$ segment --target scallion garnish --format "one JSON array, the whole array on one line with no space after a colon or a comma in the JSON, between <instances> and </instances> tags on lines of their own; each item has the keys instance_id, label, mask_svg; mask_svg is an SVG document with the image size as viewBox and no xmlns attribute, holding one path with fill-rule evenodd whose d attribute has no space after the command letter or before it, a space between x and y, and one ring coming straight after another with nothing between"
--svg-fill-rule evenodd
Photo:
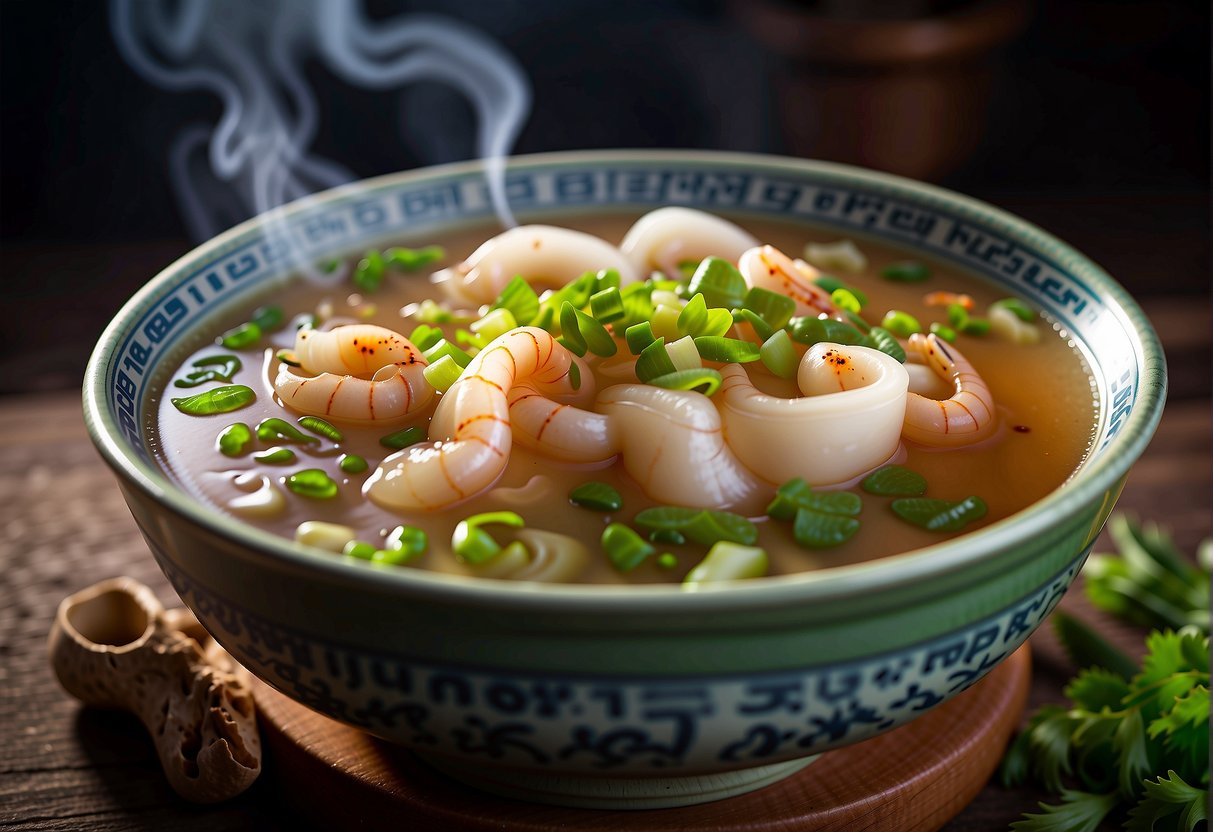
<instances>
[{"instance_id":1,"label":"scallion garnish","mask_svg":"<svg viewBox=\"0 0 1213 832\"><path fill-rule=\"evenodd\" d=\"M344 473L355 474L365 472L369 467L366 459L358 455L347 453L338 458L338 466Z\"/></svg>"},{"instance_id":2,"label":"scallion garnish","mask_svg":"<svg viewBox=\"0 0 1213 832\"><path fill-rule=\"evenodd\" d=\"M243 385L229 385L216 388L184 398L171 398L170 402L181 412L191 415L208 415L231 412L242 408L254 402L257 396L252 389Z\"/></svg>"},{"instance_id":3,"label":"scallion garnish","mask_svg":"<svg viewBox=\"0 0 1213 832\"><path fill-rule=\"evenodd\" d=\"M302 366L295 352L288 349L282 349L277 351L275 358L280 362L289 366L296 367Z\"/></svg>"},{"instance_id":4,"label":"scallion garnish","mask_svg":"<svg viewBox=\"0 0 1213 832\"><path fill-rule=\"evenodd\" d=\"M785 330L780 329L767 338L759 349L760 357L764 365L774 374L782 378L789 379L796 376L799 364L799 356L788 334Z\"/></svg>"},{"instance_id":5,"label":"scallion garnish","mask_svg":"<svg viewBox=\"0 0 1213 832\"><path fill-rule=\"evenodd\" d=\"M764 341L770 338L777 330L773 329L765 320L752 310L743 308L734 312L734 318L735 322L739 322L743 321L750 324L756 336Z\"/></svg>"},{"instance_id":6,"label":"scallion garnish","mask_svg":"<svg viewBox=\"0 0 1213 832\"><path fill-rule=\"evenodd\" d=\"M858 515L862 507L862 500L856 494L845 491L814 491L802 478L795 478L778 487L775 497L767 508L767 514L775 519L786 520L793 519L797 510L806 509L831 514L850 516Z\"/></svg>"},{"instance_id":7,"label":"scallion garnish","mask_svg":"<svg viewBox=\"0 0 1213 832\"><path fill-rule=\"evenodd\" d=\"M814 283L824 291L832 295L839 290L843 290L849 294L858 302L861 307L867 306L868 302L866 294L857 288L832 275L826 274L820 274L814 279Z\"/></svg>"},{"instance_id":8,"label":"scallion garnish","mask_svg":"<svg viewBox=\"0 0 1213 832\"><path fill-rule=\"evenodd\" d=\"M618 511L622 508L623 500L619 492L608 484L595 481L591 481L576 487L570 492L569 497L571 503L580 507L596 511L607 512L613 512Z\"/></svg>"},{"instance_id":9,"label":"scallion garnish","mask_svg":"<svg viewBox=\"0 0 1213 832\"><path fill-rule=\"evenodd\" d=\"M651 325L647 320L628 327L625 331L625 340L632 355L638 355L648 346L657 340Z\"/></svg>"},{"instance_id":10,"label":"scallion garnish","mask_svg":"<svg viewBox=\"0 0 1213 832\"><path fill-rule=\"evenodd\" d=\"M747 518L730 512L672 506L661 506L644 510L636 515L634 522L651 530L671 529L679 532L692 541L705 545L710 545L722 539L748 545L757 541L757 528Z\"/></svg>"},{"instance_id":11,"label":"scallion garnish","mask_svg":"<svg viewBox=\"0 0 1213 832\"><path fill-rule=\"evenodd\" d=\"M224 428L217 437L217 448L224 456L235 457L243 456L252 440L252 432L246 423L234 423Z\"/></svg>"},{"instance_id":12,"label":"scallion garnish","mask_svg":"<svg viewBox=\"0 0 1213 832\"><path fill-rule=\"evenodd\" d=\"M417 426L410 426L398 431L380 437L379 444L388 448L399 450L426 440L427 436L425 429Z\"/></svg>"},{"instance_id":13,"label":"scallion garnish","mask_svg":"<svg viewBox=\"0 0 1213 832\"><path fill-rule=\"evenodd\" d=\"M321 469L305 469L288 476L285 481L286 488L296 494L313 499L330 499L336 496L338 492L338 484L330 478L328 474Z\"/></svg>"},{"instance_id":14,"label":"scallion garnish","mask_svg":"<svg viewBox=\"0 0 1213 832\"><path fill-rule=\"evenodd\" d=\"M688 282L687 291L690 295L702 294L708 307L730 309L741 306L744 302L747 291L746 280L734 265L720 257L710 256L700 262Z\"/></svg>"},{"instance_id":15,"label":"scallion garnish","mask_svg":"<svg viewBox=\"0 0 1213 832\"><path fill-rule=\"evenodd\" d=\"M641 351L635 366L635 371L639 380L645 383L656 377L670 374L677 370L670 358L666 349L663 338L658 338Z\"/></svg>"},{"instance_id":16,"label":"scallion garnish","mask_svg":"<svg viewBox=\"0 0 1213 832\"><path fill-rule=\"evenodd\" d=\"M281 307L274 305L268 305L257 308L251 316L251 322L257 325L263 333L275 331L283 325L284 321L284 313Z\"/></svg>"},{"instance_id":17,"label":"scallion garnish","mask_svg":"<svg viewBox=\"0 0 1213 832\"><path fill-rule=\"evenodd\" d=\"M746 294L742 308L749 310L758 316L773 330L781 329L787 325L795 313L796 306L795 301L783 294L759 287L753 287Z\"/></svg>"},{"instance_id":18,"label":"scallion garnish","mask_svg":"<svg viewBox=\"0 0 1213 832\"><path fill-rule=\"evenodd\" d=\"M398 525L388 535L385 542L385 550L401 554L402 558L393 559L391 563L402 563L414 559L424 553L428 547L428 536L422 529L407 525Z\"/></svg>"},{"instance_id":19,"label":"scallion garnish","mask_svg":"<svg viewBox=\"0 0 1213 832\"><path fill-rule=\"evenodd\" d=\"M502 548L493 537L480 527L484 525L500 524L521 529L525 524L524 518L512 511L496 511L474 515L458 522L452 535L452 549L457 558L473 565L483 563L496 555Z\"/></svg>"},{"instance_id":20,"label":"scallion garnish","mask_svg":"<svg viewBox=\"0 0 1213 832\"><path fill-rule=\"evenodd\" d=\"M463 369L450 355L443 355L435 361L426 366L422 373L425 379L437 392L444 393L459 379Z\"/></svg>"},{"instance_id":21,"label":"scallion garnish","mask_svg":"<svg viewBox=\"0 0 1213 832\"><path fill-rule=\"evenodd\" d=\"M650 379L648 383L658 387L675 390L694 391L710 397L718 390L722 382L722 377L718 371L708 368L697 368L699 369L680 370Z\"/></svg>"},{"instance_id":22,"label":"scallion garnish","mask_svg":"<svg viewBox=\"0 0 1213 832\"><path fill-rule=\"evenodd\" d=\"M831 294L831 303L837 308L849 313L858 314L862 309L862 305L858 298L849 290L845 288L837 288Z\"/></svg>"},{"instance_id":23,"label":"scallion garnish","mask_svg":"<svg viewBox=\"0 0 1213 832\"><path fill-rule=\"evenodd\" d=\"M334 442L341 442L344 438L343 433L333 425L325 420L315 416L304 416L298 419L298 423L305 429L324 437Z\"/></svg>"},{"instance_id":24,"label":"scallion garnish","mask_svg":"<svg viewBox=\"0 0 1213 832\"><path fill-rule=\"evenodd\" d=\"M508 309L500 308L488 312L485 316L470 324L470 330L483 340L485 344L516 328L518 324L512 312Z\"/></svg>"},{"instance_id":25,"label":"scallion garnish","mask_svg":"<svg viewBox=\"0 0 1213 832\"><path fill-rule=\"evenodd\" d=\"M792 320L789 332L792 339L810 346L823 341L847 345L870 345L867 337L855 327L843 322L832 319L806 316Z\"/></svg>"},{"instance_id":26,"label":"scallion garnish","mask_svg":"<svg viewBox=\"0 0 1213 832\"><path fill-rule=\"evenodd\" d=\"M388 248L384 253L384 259L388 265L406 271L413 271L424 267L445 257L445 250L442 246L430 245L417 249L398 247Z\"/></svg>"},{"instance_id":27,"label":"scallion garnish","mask_svg":"<svg viewBox=\"0 0 1213 832\"><path fill-rule=\"evenodd\" d=\"M881 322L882 327L900 338L907 338L911 335L922 331L921 325L915 317L901 310L890 310L885 315Z\"/></svg>"},{"instance_id":28,"label":"scallion garnish","mask_svg":"<svg viewBox=\"0 0 1213 832\"><path fill-rule=\"evenodd\" d=\"M950 327L938 322L932 322L929 328L930 333L934 334L938 337L950 343L955 342L957 335L956 331Z\"/></svg>"},{"instance_id":29,"label":"scallion garnish","mask_svg":"<svg viewBox=\"0 0 1213 832\"><path fill-rule=\"evenodd\" d=\"M259 439L265 442L286 442L316 443L320 442L316 437L306 435L293 425L277 417L272 417L262 420L256 427L256 434Z\"/></svg>"},{"instance_id":30,"label":"scallion garnish","mask_svg":"<svg viewBox=\"0 0 1213 832\"><path fill-rule=\"evenodd\" d=\"M288 448L276 446L264 451L253 455L254 460L265 464L276 465L292 464L297 458L295 452Z\"/></svg>"},{"instance_id":31,"label":"scallion garnish","mask_svg":"<svg viewBox=\"0 0 1213 832\"><path fill-rule=\"evenodd\" d=\"M916 472L898 465L889 465L881 468L868 475L861 483L861 488L869 493L885 496L919 496L926 492L927 483L924 477Z\"/></svg>"},{"instance_id":32,"label":"scallion garnish","mask_svg":"<svg viewBox=\"0 0 1213 832\"><path fill-rule=\"evenodd\" d=\"M694 343L701 358L706 360L724 363L747 363L759 360L761 356L760 346L748 341L718 336L700 336L693 339Z\"/></svg>"},{"instance_id":33,"label":"scallion garnish","mask_svg":"<svg viewBox=\"0 0 1213 832\"><path fill-rule=\"evenodd\" d=\"M808 548L827 548L840 545L850 539L858 531L860 524L855 518L837 514L832 514L801 507L796 511L793 523L793 536L799 545Z\"/></svg>"},{"instance_id":34,"label":"scallion garnish","mask_svg":"<svg viewBox=\"0 0 1213 832\"><path fill-rule=\"evenodd\" d=\"M733 324L732 314L729 310L722 308L707 308L702 294L696 294L688 301L679 314L676 324L679 334L686 336L720 336L729 331Z\"/></svg>"},{"instance_id":35,"label":"scallion garnish","mask_svg":"<svg viewBox=\"0 0 1213 832\"><path fill-rule=\"evenodd\" d=\"M672 570L678 566L678 560L676 556L669 552L665 552L658 556L655 562L660 569L667 570Z\"/></svg>"},{"instance_id":36,"label":"scallion garnish","mask_svg":"<svg viewBox=\"0 0 1213 832\"><path fill-rule=\"evenodd\" d=\"M681 545L686 543L686 538L682 533L674 529L656 529L651 532L648 537L650 542L674 545Z\"/></svg>"},{"instance_id":37,"label":"scallion garnish","mask_svg":"<svg viewBox=\"0 0 1213 832\"><path fill-rule=\"evenodd\" d=\"M192 388L210 381L221 381L230 383L235 373L241 369L242 363L238 356L223 354L202 357L192 362L192 366L198 369L188 373L184 379L179 379L174 382L174 386L184 388Z\"/></svg>"},{"instance_id":38,"label":"scallion garnish","mask_svg":"<svg viewBox=\"0 0 1213 832\"><path fill-rule=\"evenodd\" d=\"M224 348L235 350L245 349L253 345L261 338L262 332L259 326L251 322L246 322L222 334L219 341Z\"/></svg>"},{"instance_id":39,"label":"scallion garnish","mask_svg":"<svg viewBox=\"0 0 1213 832\"><path fill-rule=\"evenodd\" d=\"M617 353L617 345L603 324L566 301L561 307L560 314L561 336L557 340L577 356L584 356L587 350L599 356L608 357Z\"/></svg>"},{"instance_id":40,"label":"scallion garnish","mask_svg":"<svg viewBox=\"0 0 1213 832\"><path fill-rule=\"evenodd\" d=\"M693 590L704 584L747 579L765 576L768 570L768 556L763 548L722 541L714 544L702 561L688 573L682 584L683 589Z\"/></svg>"},{"instance_id":41,"label":"scallion garnish","mask_svg":"<svg viewBox=\"0 0 1213 832\"><path fill-rule=\"evenodd\" d=\"M385 265L382 253L376 250L367 250L362 258L355 267L352 278L354 285L361 291L368 294L376 292L382 284L385 272Z\"/></svg>"},{"instance_id":42,"label":"scallion garnish","mask_svg":"<svg viewBox=\"0 0 1213 832\"><path fill-rule=\"evenodd\" d=\"M355 540L349 540L343 548L342 553L344 556L361 560L371 560L377 551L377 547L363 541Z\"/></svg>"},{"instance_id":43,"label":"scallion garnish","mask_svg":"<svg viewBox=\"0 0 1213 832\"><path fill-rule=\"evenodd\" d=\"M927 280L931 274L929 268L920 262L912 261L905 261L887 265L880 273L882 277L890 281L915 283Z\"/></svg>"},{"instance_id":44,"label":"scallion garnish","mask_svg":"<svg viewBox=\"0 0 1213 832\"><path fill-rule=\"evenodd\" d=\"M901 363L905 364L906 354L904 349L894 336L888 331L881 327L872 327L867 334L873 347L885 353Z\"/></svg>"},{"instance_id":45,"label":"scallion garnish","mask_svg":"<svg viewBox=\"0 0 1213 832\"><path fill-rule=\"evenodd\" d=\"M1010 312L1020 320L1029 323L1037 321L1037 313L1019 299L1013 297L1000 300L995 302L990 305L989 309L1004 309Z\"/></svg>"},{"instance_id":46,"label":"scallion garnish","mask_svg":"<svg viewBox=\"0 0 1213 832\"><path fill-rule=\"evenodd\" d=\"M642 562L656 551L654 547L643 539L631 528L621 523L611 523L604 530L601 536L601 544L613 566L620 572L630 572L639 566Z\"/></svg>"},{"instance_id":47,"label":"scallion garnish","mask_svg":"<svg viewBox=\"0 0 1213 832\"><path fill-rule=\"evenodd\" d=\"M620 291L621 298L625 313L622 320L615 322L616 332L642 322L648 322L654 312L654 305L651 300L652 286L646 282L636 282L623 287Z\"/></svg>"},{"instance_id":48,"label":"scallion garnish","mask_svg":"<svg viewBox=\"0 0 1213 832\"><path fill-rule=\"evenodd\" d=\"M513 316L519 325L529 325L539 314L540 302L537 294L532 286L521 276L515 276L506 285L498 297L489 308L490 312L500 309L508 310Z\"/></svg>"},{"instance_id":49,"label":"scallion garnish","mask_svg":"<svg viewBox=\"0 0 1213 832\"><path fill-rule=\"evenodd\" d=\"M976 496L971 496L956 502L946 500L922 498L904 498L895 500L889 505L897 515L908 522L929 530L945 532L958 531L968 524L985 516L987 508L983 500Z\"/></svg>"},{"instance_id":50,"label":"scallion garnish","mask_svg":"<svg viewBox=\"0 0 1213 832\"><path fill-rule=\"evenodd\" d=\"M626 316L622 295L619 289L615 287L610 287L592 295L590 299L591 316L603 324L618 321Z\"/></svg>"},{"instance_id":51,"label":"scallion garnish","mask_svg":"<svg viewBox=\"0 0 1213 832\"><path fill-rule=\"evenodd\" d=\"M409 341L413 343L417 348L423 351L431 348L445 337L443 332L440 328L424 323L420 323L413 330L409 337Z\"/></svg>"}]
</instances>

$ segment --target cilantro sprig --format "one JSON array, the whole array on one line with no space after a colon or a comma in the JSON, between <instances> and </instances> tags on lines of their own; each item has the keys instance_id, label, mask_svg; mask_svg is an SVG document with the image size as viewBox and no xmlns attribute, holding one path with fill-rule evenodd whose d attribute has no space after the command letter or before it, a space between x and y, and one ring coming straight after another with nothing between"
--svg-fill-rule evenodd
<instances>
[{"instance_id":1,"label":"cilantro sprig","mask_svg":"<svg viewBox=\"0 0 1213 832\"><path fill-rule=\"evenodd\" d=\"M1139 623L1164 624L1146 637L1146 654L1139 665L1077 619L1059 611L1052 616L1057 634L1080 671L1063 691L1071 707L1049 704L1039 709L1010 747L1000 769L1000 781L1010 787L1033 780L1061 797L1061 803L1040 805L1043 812L1027 814L1010 827L1021 832L1093 832L1108 818L1118 818L1128 832L1194 831L1206 819L1209 794L1209 643L1208 542L1202 545L1202 568L1193 567L1178 553L1164 530L1118 516L1108 525L1119 555L1092 556L1096 566L1087 577L1089 595L1097 607Z\"/></svg>"}]
</instances>

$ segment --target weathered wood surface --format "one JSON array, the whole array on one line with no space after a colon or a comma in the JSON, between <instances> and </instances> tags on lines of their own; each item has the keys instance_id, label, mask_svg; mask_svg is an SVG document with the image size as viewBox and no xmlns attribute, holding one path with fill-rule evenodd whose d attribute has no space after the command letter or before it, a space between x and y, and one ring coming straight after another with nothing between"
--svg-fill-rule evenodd
<instances>
[{"instance_id":1,"label":"weathered wood surface","mask_svg":"<svg viewBox=\"0 0 1213 832\"><path fill-rule=\"evenodd\" d=\"M163 781L151 742L133 716L84 710L58 687L46 661L45 642L55 608L65 595L104 578L126 573L150 585L167 605L177 601L143 545L111 474L87 439L75 391L0 399L0 587L0 828L43 830L115 830L134 829L229 830L298 828L300 821L290 815L291 803L260 782L238 800L215 807L195 807L180 802ZM1183 298L1143 303L1159 330L1170 357L1174 392L1155 440L1132 473L1119 506L1172 526L1178 543L1189 551L1210 532L1211 456L1209 381L1209 305L1206 298ZM946 832L984 832L1005 827L1044 796L1030 789L1009 791L990 784L945 828ZM1028 707L1061 699L1061 689L1073 670L1046 628L1033 637L1034 673ZM1092 612L1079 591L1070 592L1062 607L1097 622L1110 637L1129 649L1140 650L1141 634Z\"/></svg>"}]
</instances>

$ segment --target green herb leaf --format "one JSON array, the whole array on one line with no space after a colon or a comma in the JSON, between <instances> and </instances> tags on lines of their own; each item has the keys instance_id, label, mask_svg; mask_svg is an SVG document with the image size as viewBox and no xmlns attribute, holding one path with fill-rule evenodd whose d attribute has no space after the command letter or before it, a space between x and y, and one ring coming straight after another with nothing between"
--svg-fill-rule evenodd
<instances>
[{"instance_id":1,"label":"green herb leaf","mask_svg":"<svg viewBox=\"0 0 1213 832\"><path fill-rule=\"evenodd\" d=\"M931 272L924 264L914 261L904 261L887 265L880 273L883 278L895 282L916 283L926 281L930 276Z\"/></svg>"},{"instance_id":2,"label":"green herb leaf","mask_svg":"<svg viewBox=\"0 0 1213 832\"><path fill-rule=\"evenodd\" d=\"M1194 832L1198 824L1207 820L1209 793L1207 789L1200 789L1190 785L1174 771L1170 770L1166 775L1143 781L1144 797L1129 813L1129 817L1123 828L1128 832L1155 832L1160 820L1178 814L1173 828L1181 832Z\"/></svg>"},{"instance_id":3,"label":"green herb leaf","mask_svg":"<svg viewBox=\"0 0 1213 832\"><path fill-rule=\"evenodd\" d=\"M242 385L230 385L220 387L184 398L171 398L170 402L181 412L191 415L210 415L235 411L251 404L256 398L254 391L249 387Z\"/></svg>"},{"instance_id":4,"label":"green herb leaf","mask_svg":"<svg viewBox=\"0 0 1213 832\"><path fill-rule=\"evenodd\" d=\"M435 245L431 245L416 249L401 247L394 247L387 249L384 253L386 263L392 267L406 271L417 270L442 259L446 256L444 247Z\"/></svg>"},{"instance_id":5,"label":"green herb leaf","mask_svg":"<svg viewBox=\"0 0 1213 832\"><path fill-rule=\"evenodd\" d=\"M750 545L757 541L757 528L747 518L728 512L673 506L660 506L640 511L635 518L635 523L652 530L673 530L679 532L692 541L707 545L723 540Z\"/></svg>"},{"instance_id":6,"label":"green herb leaf","mask_svg":"<svg viewBox=\"0 0 1213 832\"><path fill-rule=\"evenodd\" d=\"M746 280L733 264L719 257L710 256L700 262L688 282L687 291L689 295L702 294L707 306L729 309L741 306L745 299L748 288Z\"/></svg>"},{"instance_id":7,"label":"green herb leaf","mask_svg":"<svg viewBox=\"0 0 1213 832\"><path fill-rule=\"evenodd\" d=\"M1044 814L1025 814L1024 819L1011 823L1011 829L1020 832L1095 832L1104 819L1120 802L1116 793L1098 794L1067 790L1060 790L1064 802L1057 805L1039 804Z\"/></svg>"},{"instance_id":8,"label":"green herb leaf","mask_svg":"<svg viewBox=\"0 0 1213 832\"><path fill-rule=\"evenodd\" d=\"M618 511L622 508L623 500L619 492L608 484L595 481L591 481L576 487L570 492L569 499L575 505L592 510L606 512L613 512Z\"/></svg>"},{"instance_id":9,"label":"green herb leaf","mask_svg":"<svg viewBox=\"0 0 1213 832\"><path fill-rule=\"evenodd\" d=\"M234 374L242 368L242 361L235 355L215 355L202 357L192 362L191 366L198 368L187 374L185 378L176 380L174 386L182 388L192 388L210 381L216 381L231 382Z\"/></svg>"},{"instance_id":10,"label":"green herb leaf","mask_svg":"<svg viewBox=\"0 0 1213 832\"><path fill-rule=\"evenodd\" d=\"M701 357L706 360L724 363L747 363L759 360L761 356L760 346L748 341L718 336L700 336L694 338L695 345Z\"/></svg>"},{"instance_id":11,"label":"green herb leaf","mask_svg":"<svg viewBox=\"0 0 1213 832\"><path fill-rule=\"evenodd\" d=\"M861 488L868 493L885 496L919 496L926 492L927 483L924 477L916 472L898 465L889 465L881 468L866 477L861 483Z\"/></svg>"},{"instance_id":12,"label":"green herb leaf","mask_svg":"<svg viewBox=\"0 0 1213 832\"><path fill-rule=\"evenodd\" d=\"M524 326L528 325L538 316L540 304L538 296L532 286L523 277L517 276L509 281L489 310L506 309L511 313L518 324Z\"/></svg>"},{"instance_id":13,"label":"green herb leaf","mask_svg":"<svg viewBox=\"0 0 1213 832\"><path fill-rule=\"evenodd\" d=\"M786 295L759 287L752 287L745 295L743 306L743 310L747 310L758 316L772 331L782 329L786 326L795 313L796 307L795 301Z\"/></svg>"},{"instance_id":14,"label":"green herb leaf","mask_svg":"<svg viewBox=\"0 0 1213 832\"><path fill-rule=\"evenodd\" d=\"M1080 668L1102 668L1128 681L1137 671L1136 664L1131 658L1105 640L1093 630L1069 614L1059 610L1053 613L1051 620L1059 640L1067 652L1072 662ZM1098 707L1089 709L1097 711Z\"/></svg>"},{"instance_id":15,"label":"green herb leaf","mask_svg":"<svg viewBox=\"0 0 1213 832\"><path fill-rule=\"evenodd\" d=\"M601 545L615 569L625 573L633 571L646 559L655 552L655 548L638 535L633 529L621 523L611 523L604 530L601 536Z\"/></svg>"},{"instance_id":16,"label":"green herb leaf","mask_svg":"<svg viewBox=\"0 0 1213 832\"><path fill-rule=\"evenodd\" d=\"M924 498L904 498L895 500L890 504L893 511L905 520L913 524L929 530L945 532L958 531L970 523L980 519L987 513L986 505L979 497L971 496L959 502Z\"/></svg>"},{"instance_id":17,"label":"green herb leaf","mask_svg":"<svg viewBox=\"0 0 1213 832\"><path fill-rule=\"evenodd\" d=\"M277 417L272 417L262 420L256 427L256 436L264 442L280 442L319 443L319 439L313 436L306 435L293 425Z\"/></svg>"},{"instance_id":18,"label":"green herb leaf","mask_svg":"<svg viewBox=\"0 0 1213 832\"><path fill-rule=\"evenodd\" d=\"M334 442L341 442L344 438L343 433L333 425L325 420L314 416L305 416L298 419L299 424L304 428Z\"/></svg>"},{"instance_id":19,"label":"green herb leaf","mask_svg":"<svg viewBox=\"0 0 1213 832\"><path fill-rule=\"evenodd\" d=\"M861 498L852 492L840 491L815 491L801 478L795 478L778 487L774 500L767 506L767 514L775 519L792 520L800 508L827 514L854 516L860 513L862 506Z\"/></svg>"},{"instance_id":20,"label":"green herb leaf","mask_svg":"<svg viewBox=\"0 0 1213 832\"><path fill-rule=\"evenodd\" d=\"M906 360L906 354L904 349L894 336L888 331L881 327L871 327L867 334L875 348L904 364Z\"/></svg>"},{"instance_id":21,"label":"green herb leaf","mask_svg":"<svg viewBox=\"0 0 1213 832\"><path fill-rule=\"evenodd\" d=\"M425 429L417 426L411 426L380 437L379 444L385 447L397 450L402 449L426 440L427 436Z\"/></svg>"},{"instance_id":22,"label":"green herb leaf","mask_svg":"<svg viewBox=\"0 0 1213 832\"><path fill-rule=\"evenodd\" d=\"M231 457L243 456L252 440L252 432L248 425L243 423L235 423L224 428L217 437L217 448L223 455Z\"/></svg>"},{"instance_id":23,"label":"green herb leaf","mask_svg":"<svg viewBox=\"0 0 1213 832\"><path fill-rule=\"evenodd\" d=\"M852 325L832 319L824 319L813 317L800 317L792 320L789 334L796 341L810 346L820 342L830 342L845 345L871 346L872 342L867 336Z\"/></svg>"},{"instance_id":24,"label":"green herb leaf","mask_svg":"<svg viewBox=\"0 0 1213 832\"><path fill-rule=\"evenodd\" d=\"M298 495L313 499L330 499L336 496L338 492L338 484L330 478L326 472L321 469L306 469L290 475L286 479L285 484L288 490Z\"/></svg>"},{"instance_id":25,"label":"green herb leaf","mask_svg":"<svg viewBox=\"0 0 1213 832\"><path fill-rule=\"evenodd\" d=\"M835 514L828 514L800 507L796 512L793 527L793 536L797 543L803 547L817 549L838 546L850 539L859 530L860 522L852 517Z\"/></svg>"},{"instance_id":26,"label":"green herb leaf","mask_svg":"<svg viewBox=\"0 0 1213 832\"><path fill-rule=\"evenodd\" d=\"M224 333L219 338L220 344L227 349L236 350L244 349L253 346L261 337L262 333L260 327L251 322L246 322Z\"/></svg>"}]
</instances>

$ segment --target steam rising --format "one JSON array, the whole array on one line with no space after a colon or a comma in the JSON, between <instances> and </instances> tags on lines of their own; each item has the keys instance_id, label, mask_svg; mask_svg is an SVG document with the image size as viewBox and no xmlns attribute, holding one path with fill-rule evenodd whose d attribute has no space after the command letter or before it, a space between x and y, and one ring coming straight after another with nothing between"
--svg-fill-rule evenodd
<instances>
[{"instance_id":1,"label":"steam rising","mask_svg":"<svg viewBox=\"0 0 1213 832\"><path fill-rule=\"evenodd\" d=\"M309 152L318 127L318 106L303 74L303 61L315 57L346 82L371 89L390 89L429 79L450 85L468 98L478 118L477 153L484 159L492 202L503 225L515 225L504 193L504 161L529 112L530 89L521 68L507 52L483 34L454 20L428 15L402 15L386 21L368 21L356 0L180 0L111 0L110 19L115 41L128 63L148 81L168 91L210 91L220 98L223 113L217 125L193 125L182 132L170 150L170 175L191 234L198 240L208 239L241 218L265 212L319 190L346 184L355 178L344 166ZM224 185L218 199L202 184L208 176Z\"/></svg>"}]
</instances>

